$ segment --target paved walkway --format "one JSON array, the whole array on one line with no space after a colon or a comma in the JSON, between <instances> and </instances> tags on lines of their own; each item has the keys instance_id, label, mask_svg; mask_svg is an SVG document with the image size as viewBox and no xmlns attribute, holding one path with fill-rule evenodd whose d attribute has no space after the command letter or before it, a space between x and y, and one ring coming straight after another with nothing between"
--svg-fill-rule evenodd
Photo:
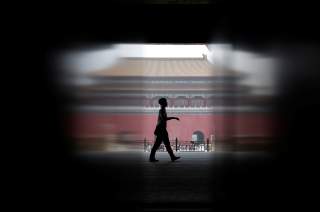
<instances>
[{"instance_id":1,"label":"paved walkway","mask_svg":"<svg viewBox=\"0 0 320 212\"><path fill-rule=\"evenodd\" d=\"M232 201L242 200L247 198L255 199L255 194L251 192L259 192L259 189L267 189L263 185L260 180L270 175L266 174L271 170L266 169L272 161L272 157L262 153L239 153L197 152L179 152L175 154L182 158L172 163L167 152L157 152L156 157L160 162L152 163L148 161L149 153L145 152L127 152L97 153L83 154L80 158L81 164L85 164L87 175L95 182L91 183L98 188L92 189L93 193L96 189L103 191L100 197L110 204L126 206L131 205L141 209L142 208L150 210L159 209L173 210L178 208L191 210L195 209L203 211L210 210L222 204L227 200Z\"/></svg>"}]
</instances>

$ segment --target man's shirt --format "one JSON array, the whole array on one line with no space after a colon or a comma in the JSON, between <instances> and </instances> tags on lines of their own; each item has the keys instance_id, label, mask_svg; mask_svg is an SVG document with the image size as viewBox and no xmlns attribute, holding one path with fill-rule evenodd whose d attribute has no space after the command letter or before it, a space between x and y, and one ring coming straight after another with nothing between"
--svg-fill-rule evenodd
<instances>
[{"instance_id":1,"label":"man's shirt","mask_svg":"<svg viewBox=\"0 0 320 212\"><path fill-rule=\"evenodd\" d=\"M158 127L165 129L167 125L166 122L167 124L167 114L165 109L160 109L159 112L157 124L157 128Z\"/></svg>"}]
</instances>

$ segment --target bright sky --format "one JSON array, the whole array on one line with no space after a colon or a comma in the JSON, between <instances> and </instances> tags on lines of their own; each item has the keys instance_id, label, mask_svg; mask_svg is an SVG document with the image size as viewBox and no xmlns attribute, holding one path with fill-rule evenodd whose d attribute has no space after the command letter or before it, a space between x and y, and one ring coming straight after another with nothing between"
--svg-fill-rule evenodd
<instances>
[{"instance_id":1,"label":"bright sky","mask_svg":"<svg viewBox=\"0 0 320 212\"><path fill-rule=\"evenodd\" d=\"M204 54L208 55L210 52L206 45L181 45L163 44L159 45L153 44L117 44L110 48L105 48L107 49L100 48L96 50L95 49L76 51L68 52L64 54L62 60L62 64L65 69L70 71L81 72L87 72L94 71L98 69L106 68L114 63L118 58L123 57L164 57L168 58L173 57L196 58L201 58Z\"/></svg>"},{"instance_id":2,"label":"bright sky","mask_svg":"<svg viewBox=\"0 0 320 212\"><path fill-rule=\"evenodd\" d=\"M203 54L208 54L209 52L208 48L204 45L179 45L163 44L159 45L153 44L120 44L115 46L115 48L121 56L128 57L164 57L168 58L173 57L188 57L192 58L199 57L201 58Z\"/></svg>"}]
</instances>

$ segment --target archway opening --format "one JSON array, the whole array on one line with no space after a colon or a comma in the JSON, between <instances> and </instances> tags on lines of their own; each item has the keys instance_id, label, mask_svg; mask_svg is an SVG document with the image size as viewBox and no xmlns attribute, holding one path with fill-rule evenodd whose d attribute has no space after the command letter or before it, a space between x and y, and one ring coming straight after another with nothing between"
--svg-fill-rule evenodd
<instances>
[{"instance_id":1,"label":"archway opening","mask_svg":"<svg viewBox=\"0 0 320 212\"><path fill-rule=\"evenodd\" d=\"M204 143L204 139L205 140L203 132L199 131L195 131L194 133L193 131L192 137L192 141L197 144L201 144Z\"/></svg>"}]
</instances>

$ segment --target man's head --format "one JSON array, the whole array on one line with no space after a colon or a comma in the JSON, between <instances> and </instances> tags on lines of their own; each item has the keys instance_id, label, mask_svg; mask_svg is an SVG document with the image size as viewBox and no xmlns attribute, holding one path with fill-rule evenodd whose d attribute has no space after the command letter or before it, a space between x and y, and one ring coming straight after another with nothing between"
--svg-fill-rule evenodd
<instances>
[{"instance_id":1,"label":"man's head","mask_svg":"<svg viewBox=\"0 0 320 212\"><path fill-rule=\"evenodd\" d=\"M167 106L167 102L166 98L160 98L158 102L161 106L162 107L166 107Z\"/></svg>"}]
</instances>

